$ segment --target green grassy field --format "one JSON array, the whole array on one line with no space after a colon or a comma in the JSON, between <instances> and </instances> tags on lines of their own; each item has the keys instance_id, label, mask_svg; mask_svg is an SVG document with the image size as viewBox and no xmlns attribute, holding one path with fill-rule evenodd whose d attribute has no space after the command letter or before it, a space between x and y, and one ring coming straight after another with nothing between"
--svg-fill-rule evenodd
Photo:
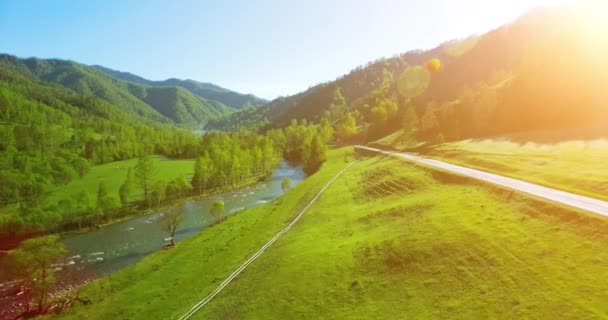
<instances>
[{"instance_id":1,"label":"green grassy field","mask_svg":"<svg viewBox=\"0 0 608 320\"><path fill-rule=\"evenodd\" d=\"M110 194L114 196L118 199L118 192L121 186L125 181L128 169L134 167L139 160L135 159L113 162L101 165L95 166L83 177L72 181L66 185L58 187L55 191L51 193L47 199L48 203L55 203L63 199L73 199L80 191L84 191L89 195L90 201L95 202L97 197L97 192L100 182L104 181ZM153 158L155 169L155 173L152 184L156 181L163 180L167 182L179 176L190 178L193 173L194 160L172 160L164 157L156 156ZM143 191L138 185L130 200L139 200L143 198Z\"/></svg>"},{"instance_id":2,"label":"green grassy field","mask_svg":"<svg viewBox=\"0 0 608 320\"><path fill-rule=\"evenodd\" d=\"M608 220L538 201L531 198L459 177L422 168L397 159L375 157L357 163L333 184L297 225L268 250L197 315L195 319L407 319L461 319L484 318L517 319L584 319L608 317L608 270L605 265L608 260ZM247 210L179 244L175 249L159 252L131 267L88 285L82 291L80 295L92 299L91 304L70 310L64 317L70 319L176 319L207 294L291 219L335 173L345 166L344 149L331 152L322 169L282 197L268 204Z\"/></svg>"},{"instance_id":3,"label":"green grassy field","mask_svg":"<svg viewBox=\"0 0 608 320\"><path fill-rule=\"evenodd\" d=\"M586 140L555 143L517 143L504 140L467 140L437 146L424 154L448 162L497 173L563 190L602 199L608 199L608 140Z\"/></svg>"}]
</instances>

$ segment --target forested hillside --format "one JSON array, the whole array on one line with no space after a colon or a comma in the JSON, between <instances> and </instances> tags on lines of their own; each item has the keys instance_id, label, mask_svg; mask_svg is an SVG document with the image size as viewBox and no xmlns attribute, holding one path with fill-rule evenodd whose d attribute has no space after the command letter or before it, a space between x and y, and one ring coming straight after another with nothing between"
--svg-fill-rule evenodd
<instances>
[{"instance_id":1,"label":"forested hillside","mask_svg":"<svg viewBox=\"0 0 608 320\"><path fill-rule=\"evenodd\" d=\"M173 78L161 81L152 81L130 73L113 70L102 66L95 66L93 67L115 78L136 83L157 87L164 87L168 86L181 87L204 99L214 100L234 109L244 109L250 107L262 105L268 102L251 94L243 94L209 83L204 83L192 80L182 80Z\"/></svg>"},{"instance_id":2,"label":"forested hillside","mask_svg":"<svg viewBox=\"0 0 608 320\"><path fill-rule=\"evenodd\" d=\"M335 81L319 85L296 95L275 100L264 106L227 115L211 123L213 127L231 130L244 127L261 128L283 127L293 118L302 118L317 122L326 119L333 125L338 139L344 142L371 142L391 134L391 144L413 145L423 142L435 142L523 131L558 129L606 124L606 96L601 87L608 75L605 57L608 53L605 39L593 36L603 22L592 19L567 7L539 9L510 24L482 35L445 43L430 51L413 51L387 59L382 59L356 69Z\"/></svg>"},{"instance_id":3,"label":"forested hillside","mask_svg":"<svg viewBox=\"0 0 608 320\"><path fill-rule=\"evenodd\" d=\"M147 87L143 90L138 90L129 83L130 89L135 89L133 93L153 108L163 115L173 120L179 124L184 124L190 127L200 127L211 119L231 112L231 109L216 101L203 99L194 95L188 91L180 87Z\"/></svg>"},{"instance_id":4,"label":"forested hillside","mask_svg":"<svg viewBox=\"0 0 608 320\"><path fill-rule=\"evenodd\" d=\"M170 88L160 88L124 81L110 76L92 67L70 61L53 59L45 60L33 58L21 59L7 55L0 55L0 67L24 74L41 81L58 84L82 94L94 96L118 107L125 112L144 119L165 123L171 123L188 127L199 127L205 124L209 119L231 112L232 109L219 102L208 100L176 87Z\"/></svg>"},{"instance_id":5,"label":"forested hillside","mask_svg":"<svg viewBox=\"0 0 608 320\"><path fill-rule=\"evenodd\" d=\"M77 93L58 85L41 82L32 76L6 68L0 68L0 186L0 238L11 237L23 233L42 231L61 231L91 227L120 216L131 213L137 208L144 209L184 197L237 186L267 176L276 165L281 155L290 160L303 163L310 174L317 170L323 161L327 143L332 139L330 128L325 127L320 131L313 125L298 122L283 130L275 130L264 136L252 133L213 134L197 135L191 130L179 128L134 115L95 96ZM194 175L173 175L169 172L157 171L148 157L152 154L161 155L169 159L184 158L196 160L189 165ZM121 176L104 174L92 177L87 175L101 164L139 157L139 162ZM77 179L86 179L87 190L70 191L64 186ZM193 96L182 88L154 87L149 91L163 90L186 91L185 97ZM120 190L108 189L108 178L113 186L117 180L125 181ZM192 109L192 101L184 100L175 104ZM115 165L114 171L120 170L122 165ZM178 118L183 115L167 113ZM98 191L91 194L90 189Z\"/></svg>"},{"instance_id":6,"label":"forested hillside","mask_svg":"<svg viewBox=\"0 0 608 320\"><path fill-rule=\"evenodd\" d=\"M95 165L156 154L174 158L196 158L208 156L208 146L190 130L177 129L173 124L196 129L214 117L209 126L235 132L249 127L258 130L271 142L273 152L291 160L303 162L310 173L318 170L327 144L369 143L385 137L380 143L399 148L477 137L529 131L606 127L608 116L608 96L601 84L608 82L607 62L608 40L593 36L602 23L562 8L539 10L514 22L484 35L447 43L433 50L411 52L389 59L381 60L357 69L334 82L319 85L294 96L278 99L261 107L246 108L226 116L232 109L219 102L202 98L194 93L197 89L224 90L210 85L171 79L158 84L133 75L61 60L18 59L7 55L0 56L1 164L3 188L0 193L0 203L42 209L42 199L54 188L84 175ZM258 143L245 144L251 138L237 137L232 144L258 155ZM234 183L230 178L239 167L248 166L249 160L241 165L233 158L229 171L214 173ZM59 218L59 226L67 220Z\"/></svg>"},{"instance_id":7,"label":"forested hillside","mask_svg":"<svg viewBox=\"0 0 608 320\"><path fill-rule=\"evenodd\" d=\"M26 221L31 225L44 221L43 216L50 216L51 212L44 207L44 199L54 188L86 174L92 166L108 162L138 157L154 152L170 157L193 157L196 151L191 146L200 139L189 130L180 129L134 116L107 102L89 95L78 94L58 86L42 83L32 78L0 67L0 186L0 206L10 205L10 211L16 210L19 220ZM11 224L16 215L0 215L2 225ZM10 232L19 232L19 228L12 226Z\"/></svg>"}]
</instances>

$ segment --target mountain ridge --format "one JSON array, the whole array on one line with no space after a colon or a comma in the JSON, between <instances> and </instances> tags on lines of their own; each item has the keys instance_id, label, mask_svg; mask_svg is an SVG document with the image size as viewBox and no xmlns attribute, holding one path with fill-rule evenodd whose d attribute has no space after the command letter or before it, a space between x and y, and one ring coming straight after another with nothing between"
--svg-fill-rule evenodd
<instances>
[{"instance_id":1,"label":"mountain ridge","mask_svg":"<svg viewBox=\"0 0 608 320\"><path fill-rule=\"evenodd\" d=\"M154 80L150 80L130 72L120 71L98 65L93 65L92 67L113 77L123 80L155 87L172 86L181 87L202 98L210 100L214 100L234 109L239 110L254 106L261 105L269 102L252 94L241 93L207 82L202 82L190 79L186 79L170 78L158 81Z\"/></svg>"},{"instance_id":2,"label":"mountain ridge","mask_svg":"<svg viewBox=\"0 0 608 320\"><path fill-rule=\"evenodd\" d=\"M194 128L199 128L211 119L233 112L233 109L219 102L201 97L193 94L187 90L169 90L119 79L90 66L73 61L57 59L21 58L5 54L0 54L0 67L6 68L44 82L57 84L81 94L95 96L112 104L124 111L142 118L158 122ZM164 96L160 93L168 94L170 96Z\"/></svg>"}]
</instances>

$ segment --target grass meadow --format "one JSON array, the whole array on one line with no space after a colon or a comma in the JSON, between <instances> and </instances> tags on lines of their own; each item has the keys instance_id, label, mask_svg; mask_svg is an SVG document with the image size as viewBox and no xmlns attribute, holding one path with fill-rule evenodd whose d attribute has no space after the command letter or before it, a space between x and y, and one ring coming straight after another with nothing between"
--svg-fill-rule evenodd
<instances>
[{"instance_id":1,"label":"grass meadow","mask_svg":"<svg viewBox=\"0 0 608 320\"><path fill-rule=\"evenodd\" d=\"M608 200L608 140L583 140L554 143L538 143L530 142L520 143L497 139L491 140L469 140L439 145L424 154L444 161L492 172L591 197Z\"/></svg>"},{"instance_id":2,"label":"grass meadow","mask_svg":"<svg viewBox=\"0 0 608 320\"><path fill-rule=\"evenodd\" d=\"M503 319L585 319L608 317L608 250L608 220L548 203L461 177L417 166L398 159L377 156L360 160L333 184L299 222L193 318L200 319L462 319L482 318ZM332 150L322 169L283 196L267 204L246 210L179 244L176 248L155 253L137 264L83 287L79 295L91 300L91 304L76 307L62 316L67 319L176 319L209 293L264 243L285 226L330 178L346 165L344 155L352 149Z\"/></svg>"},{"instance_id":3,"label":"grass meadow","mask_svg":"<svg viewBox=\"0 0 608 320\"><path fill-rule=\"evenodd\" d=\"M66 185L58 187L55 191L50 194L46 201L50 203L56 203L63 199L74 199L79 192L84 191L88 194L91 203L95 203L100 182L104 182L106 184L109 194L119 199L119 192L120 186L124 183L129 168L134 168L137 163L138 159L132 159L130 160L120 161L94 166L86 175L81 178L73 180ZM180 176L190 178L193 173L193 168L195 160L174 160L159 156L152 157L154 163L155 171L152 181L152 186L157 181L169 181ZM143 199L143 190L138 184L130 200L133 201Z\"/></svg>"}]
</instances>

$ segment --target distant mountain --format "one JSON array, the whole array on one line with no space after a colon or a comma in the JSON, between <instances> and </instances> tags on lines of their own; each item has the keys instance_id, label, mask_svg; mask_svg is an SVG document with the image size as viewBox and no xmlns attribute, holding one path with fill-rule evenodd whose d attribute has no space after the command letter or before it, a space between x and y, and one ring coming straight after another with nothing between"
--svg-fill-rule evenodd
<instances>
[{"instance_id":1,"label":"distant mountain","mask_svg":"<svg viewBox=\"0 0 608 320\"><path fill-rule=\"evenodd\" d=\"M93 67L70 61L54 59L39 59L35 58L21 59L8 55L0 55L0 68L6 68L32 77L41 81L58 84L82 94L94 96L106 101L124 111L130 114L146 119L163 123L173 123L177 125L191 127L199 127L211 119L234 111L222 103L197 96L188 91L175 86L162 88L123 80L114 77Z\"/></svg>"},{"instance_id":2,"label":"distant mountain","mask_svg":"<svg viewBox=\"0 0 608 320\"><path fill-rule=\"evenodd\" d=\"M214 100L234 109L241 110L249 107L262 105L268 103L266 99L259 98L251 94L243 94L209 83L204 83L192 80L182 80L173 78L161 81L155 81L149 80L131 73L118 71L101 66L93 66L93 67L115 78L140 84L157 87L176 86L181 87L202 98L210 100Z\"/></svg>"},{"instance_id":3,"label":"distant mountain","mask_svg":"<svg viewBox=\"0 0 608 320\"><path fill-rule=\"evenodd\" d=\"M229 108L217 101L201 98L180 87L171 86L165 87L145 87L143 94L139 97L145 102L163 115L177 122L194 126L203 124L208 121L212 117L216 117L230 112ZM139 91L132 93L140 95L143 92Z\"/></svg>"}]
</instances>

